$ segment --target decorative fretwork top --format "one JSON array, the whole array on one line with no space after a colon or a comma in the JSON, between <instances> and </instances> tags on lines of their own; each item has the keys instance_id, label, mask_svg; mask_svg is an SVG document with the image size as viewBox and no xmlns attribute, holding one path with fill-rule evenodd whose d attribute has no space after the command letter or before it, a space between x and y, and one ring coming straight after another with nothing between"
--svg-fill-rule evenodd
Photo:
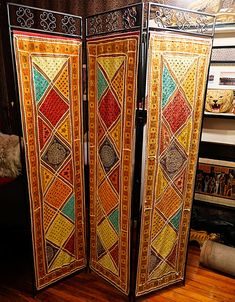
<instances>
[{"instance_id":1,"label":"decorative fretwork top","mask_svg":"<svg viewBox=\"0 0 235 302\"><path fill-rule=\"evenodd\" d=\"M23 29L33 31L41 32L45 32L53 34L61 34L66 36L81 37L82 35L82 18L79 16L71 15L49 10L46 10L39 8L11 3L8 3L7 10L8 8L8 15L9 25L11 29Z\"/></svg>"}]
</instances>

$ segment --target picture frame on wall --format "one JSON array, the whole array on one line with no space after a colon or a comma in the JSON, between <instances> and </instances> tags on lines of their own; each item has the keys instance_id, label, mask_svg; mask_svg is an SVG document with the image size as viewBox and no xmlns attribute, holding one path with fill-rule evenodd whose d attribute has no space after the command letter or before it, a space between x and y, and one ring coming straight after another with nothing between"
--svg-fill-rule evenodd
<instances>
[{"instance_id":1,"label":"picture frame on wall","mask_svg":"<svg viewBox=\"0 0 235 302\"><path fill-rule=\"evenodd\" d=\"M195 187L195 195L193 199L219 205L227 206L235 208L235 162L214 159L204 158L199 158L199 160L196 174Z\"/></svg>"},{"instance_id":2,"label":"picture frame on wall","mask_svg":"<svg viewBox=\"0 0 235 302\"><path fill-rule=\"evenodd\" d=\"M211 61L211 63L235 63L235 46L231 45L229 46L214 46L212 50Z\"/></svg>"}]
</instances>

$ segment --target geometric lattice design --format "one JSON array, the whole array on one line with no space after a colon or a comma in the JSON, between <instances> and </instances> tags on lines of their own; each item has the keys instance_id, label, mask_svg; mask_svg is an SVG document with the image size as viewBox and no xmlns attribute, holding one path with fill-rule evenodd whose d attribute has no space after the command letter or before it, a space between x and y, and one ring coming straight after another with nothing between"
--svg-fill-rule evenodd
<instances>
[{"instance_id":1,"label":"geometric lattice design","mask_svg":"<svg viewBox=\"0 0 235 302\"><path fill-rule=\"evenodd\" d=\"M118 160L117 153L116 155L115 149L112 144L108 138L107 137L100 147L99 153L101 161L103 165L106 172L110 171L115 164Z\"/></svg>"},{"instance_id":2,"label":"geometric lattice design","mask_svg":"<svg viewBox=\"0 0 235 302\"><path fill-rule=\"evenodd\" d=\"M161 155L166 149L168 147L171 140L172 135L171 134L168 128L164 122L162 124L161 130L161 134L160 151Z\"/></svg>"},{"instance_id":3,"label":"geometric lattice design","mask_svg":"<svg viewBox=\"0 0 235 302\"><path fill-rule=\"evenodd\" d=\"M44 229L46 230L48 226L49 226L53 219L56 213L56 210L52 207L46 203L44 205L43 217L44 215Z\"/></svg>"},{"instance_id":4,"label":"geometric lattice design","mask_svg":"<svg viewBox=\"0 0 235 302\"><path fill-rule=\"evenodd\" d=\"M73 164L71 159L66 165L65 163L65 167L64 165L60 172L60 176L61 176L72 184L73 184L73 177L74 179L73 172Z\"/></svg>"},{"instance_id":5,"label":"geometric lattice design","mask_svg":"<svg viewBox=\"0 0 235 302\"><path fill-rule=\"evenodd\" d=\"M116 195L111 186L111 185L108 180L105 180L100 186L98 190L100 201L101 199L102 206L106 213L107 214L117 205L118 199L117 195Z\"/></svg>"},{"instance_id":6,"label":"geometric lattice design","mask_svg":"<svg viewBox=\"0 0 235 302\"><path fill-rule=\"evenodd\" d=\"M162 170L163 169L159 169L158 174L157 184L158 184L156 188L156 196L158 199L163 192L164 192L168 185L168 182Z\"/></svg>"},{"instance_id":7,"label":"geometric lattice design","mask_svg":"<svg viewBox=\"0 0 235 302\"><path fill-rule=\"evenodd\" d=\"M172 249L168 256L167 257L167 261L174 269L176 265L177 249L177 244L175 244L175 245Z\"/></svg>"},{"instance_id":8,"label":"geometric lattice design","mask_svg":"<svg viewBox=\"0 0 235 302\"><path fill-rule=\"evenodd\" d=\"M55 83L55 85L60 92L67 98L69 97L69 84L67 80L68 78L68 65L67 63L65 67L58 78Z\"/></svg>"},{"instance_id":9,"label":"geometric lattice design","mask_svg":"<svg viewBox=\"0 0 235 302\"><path fill-rule=\"evenodd\" d=\"M90 235L92 248L90 258L90 267L103 276L126 294L129 292L129 269L130 223L131 187L133 152L133 143L135 106L137 93L136 88L137 70L138 34L128 34L89 40L87 44L88 60L88 86L89 108L90 176L90 217L92 226Z\"/></svg>"},{"instance_id":10,"label":"geometric lattice design","mask_svg":"<svg viewBox=\"0 0 235 302\"><path fill-rule=\"evenodd\" d=\"M56 137L53 137L49 144L48 145L42 157L43 161L56 171L57 170L61 167L63 163L70 153L70 151L66 145L60 140Z\"/></svg>"},{"instance_id":11,"label":"geometric lattice design","mask_svg":"<svg viewBox=\"0 0 235 302\"><path fill-rule=\"evenodd\" d=\"M98 99L99 101L101 97L105 91L108 86L107 79L106 81L105 77L102 72L100 68L98 70Z\"/></svg>"},{"instance_id":12,"label":"geometric lattice design","mask_svg":"<svg viewBox=\"0 0 235 302\"><path fill-rule=\"evenodd\" d=\"M187 237L189 230L190 208L191 208L194 189L194 183L193 176L195 172L198 153L198 140L203 109L203 105L209 59L211 48L211 42L207 39L199 39L167 33L150 33L149 67L149 80L147 107L148 114L147 118L146 141L145 169L143 175L143 191L139 254L137 273L136 295L138 296L180 281L184 278Z\"/></svg>"},{"instance_id":13,"label":"geometric lattice design","mask_svg":"<svg viewBox=\"0 0 235 302\"><path fill-rule=\"evenodd\" d=\"M54 178L54 174L49 170L46 168L42 166L41 167L41 179L42 191L44 194L46 190L53 179Z\"/></svg>"},{"instance_id":14,"label":"geometric lattice design","mask_svg":"<svg viewBox=\"0 0 235 302\"><path fill-rule=\"evenodd\" d=\"M185 186L185 180L186 172L184 169L174 180L174 184L175 186L181 194L183 194Z\"/></svg>"},{"instance_id":15,"label":"geometric lattice design","mask_svg":"<svg viewBox=\"0 0 235 302\"><path fill-rule=\"evenodd\" d=\"M118 100L120 104L122 104L124 95L123 96L124 92L124 75L125 69L124 71L125 66L124 63L123 63L115 77L113 78L112 82L112 86L115 93L116 93L117 99Z\"/></svg>"},{"instance_id":16,"label":"geometric lattice design","mask_svg":"<svg viewBox=\"0 0 235 302\"><path fill-rule=\"evenodd\" d=\"M119 263L119 246L117 241L117 244L112 247L109 251L110 255L111 255L112 259L118 269Z\"/></svg>"},{"instance_id":17,"label":"geometric lattice design","mask_svg":"<svg viewBox=\"0 0 235 302\"><path fill-rule=\"evenodd\" d=\"M189 153L190 144L191 142L190 138L191 138L192 121L191 118L186 125L182 130L177 137L178 140L187 154Z\"/></svg>"},{"instance_id":18,"label":"geometric lattice design","mask_svg":"<svg viewBox=\"0 0 235 302\"><path fill-rule=\"evenodd\" d=\"M100 237L102 242L105 249L110 249L117 241L118 237L116 233L111 226L107 219L104 219L97 228L97 232L99 236Z\"/></svg>"},{"instance_id":19,"label":"geometric lattice design","mask_svg":"<svg viewBox=\"0 0 235 302\"><path fill-rule=\"evenodd\" d=\"M102 67L102 68L105 72L107 76L108 80L112 80L115 74L120 67L124 60L124 56L118 56L112 57L109 56L105 57L99 57L97 60L97 61Z\"/></svg>"},{"instance_id":20,"label":"geometric lattice design","mask_svg":"<svg viewBox=\"0 0 235 302\"><path fill-rule=\"evenodd\" d=\"M60 247L64 244L68 237L70 235L74 228L74 224L72 223L66 218L62 215L60 214L58 215L57 215L53 222L50 226L46 234L46 239L50 241L54 244Z\"/></svg>"},{"instance_id":21,"label":"geometric lattice design","mask_svg":"<svg viewBox=\"0 0 235 302\"><path fill-rule=\"evenodd\" d=\"M75 252L75 235L74 232L65 244L63 248L65 250L70 253L70 254L74 256Z\"/></svg>"},{"instance_id":22,"label":"geometric lattice design","mask_svg":"<svg viewBox=\"0 0 235 302\"><path fill-rule=\"evenodd\" d=\"M165 275L167 279L167 277L170 273L174 273L174 269L166 262L162 262L153 272L151 275L151 279L158 279L159 274L160 275L164 277Z\"/></svg>"},{"instance_id":23,"label":"geometric lattice design","mask_svg":"<svg viewBox=\"0 0 235 302\"><path fill-rule=\"evenodd\" d=\"M171 219L170 221L171 223L177 231L178 231L180 223L181 213L180 209Z\"/></svg>"},{"instance_id":24,"label":"geometric lattice design","mask_svg":"<svg viewBox=\"0 0 235 302\"><path fill-rule=\"evenodd\" d=\"M111 182L111 183L115 189L118 194L120 193L119 190L120 186L119 188L120 183L119 185L120 179L119 181L120 171L120 167L118 166L109 174L109 178Z\"/></svg>"},{"instance_id":25,"label":"geometric lattice design","mask_svg":"<svg viewBox=\"0 0 235 302\"><path fill-rule=\"evenodd\" d=\"M71 143L71 136L70 121L68 116L60 125L58 128L57 133L59 133L62 137L63 138L69 143Z\"/></svg>"},{"instance_id":26,"label":"geometric lattice design","mask_svg":"<svg viewBox=\"0 0 235 302\"><path fill-rule=\"evenodd\" d=\"M17 32L14 36L18 81L20 96L24 138L27 143L26 154L28 163L27 168L28 181L30 189L30 203L35 270L36 288L40 289L86 266L85 244L84 203L83 165L82 130L81 87L79 87L81 72L81 41L68 38Z\"/></svg>"},{"instance_id":27,"label":"geometric lattice design","mask_svg":"<svg viewBox=\"0 0 235 302\"><path fill-rule=\"evenodd\" d=\"M73 194L63 207L61 211L62 211L62 213L66 215L68 217L73 221L75 221L75 199Z\"/></svg>"},{"instance_id":28,"label":"geometric lattice design","mask_svg":"<svg viewBox=\"0 0 235 302\"><path fill-rule=\"evenodd\" d=\"M65 266L68 265L76 259L69 254L64 251L60 251L51 265L50 269L48 270L51 271L52 271L61 267L61 266Z\"/></svg>"},{"instance_id":29,"label":"geometric lattice design","mask_svg":"<svg viewBox=\"0 0 235 302\"><path fill-rule=\"evenodd\" d=\"M99 261L99 265L100 264L104 267L109 270L113 273L117 275L118 273L117 269L114 264L112 259L109 254L105 254Z\"/></svg>"},{"instance_id":30,"label":"geometric lattice design","mask_svg":"<svg viewBox=\"0 0 235 302\"><path fill-rule=\"evenodd\" d=\"M162 93L162 106L164 107L167 103L168 102L170 97L174 91L176 87L176 83L175 82L170 74L170 73L167 67L165 66L164 65L163 74L163 80L162 78L164 89Z\"/></svg>"},{"instance_id":31,"label":"geometric lattice design","mask_svg":"<svg viewBox=\"0 0 235 302\"><path fill-rule=\"evenodd\" d=\"M56 208L60 208L63 203L64 203L71 193L72 192L72 188L62 181L61 179L57 178L51 185L47 192L45 196L45 201Z\"/></svg>"},{"instance_id":32,"label":"geometric lattice design","mask_svg":"<svg viewBox=\"0 0 235 302\"><path fill-rule=\"evenodd\" d=\"M120 138L122 130L121 127L122 129L122 124L120 118L116 123L115 125L109 133L110 137L114 143L116 148L117 148L118 152L120 152L120 147L121 143Z\"/></svg>"},{"instance_id":33,"label":"geometric lattice design","mask_svg":"<svg viewBox=\"0 0 235 302\"><path fill-rule=\"evenodd\" d=\"M163 257L166 258L169 254L172 249L176 239L177 235L175 231L167 224L165 226L160 233L154 240L152 243L152 247Z\"/></svg>"},{"instance_id":34,"label":"geometric lattice design","mask_svg":"<svg viewBox=\"0 0 235 302\"><path fill-rule=\"evenodd\" d=\"M190 114L191 110L188 104L188 103L183 95L180 91L181 90L177 90L174 96L166 108L164 108L163 114L171 129L173 133L174 133L185 123L188 118Z\"/></svg>"},{"instance_id":35,"label":"geometric lattice design","mask_svg":"<svg viewBox=\"0 0 235 302\"><path fill-rule=\"evenodd\" d=\"M158 203L157 208L166 218L171 217L174 213L179 207L182 201L180 196L177 194L173 187L169 186L168 188L163 195Z\"/></svg>"},{"instance_id":36,"label":"geometric lattice design","mask_svg":"<svg viewBox=\"0 0 235 302\"><path fill-rule=\"evenodd\" d=\"M155 268L156 270L156 268L159 264L161 261L161 260L152 249L151 252L149 260L149 273L150 275Z\"/></svg>"},{"instance_id":37,"label":"geometric lattice design","mask_svg":"<svg viewBox=\"0 0 235 302\"><path fill-rule=\"evenodd\" d=\"M38 121L38 129L39 139L40 149L42 149L44 147L46 143L49 139L52 133L52 130L39 116Z\"/></svg>"},{"instance_id":38,"label":"geometric lattice design","mask_svg":"<svg viewBox=\"0 0 235 302\"><path fill-rule=\"evenodd\" d=\"M195 87L195 82L197 78L197 69L198 63L196 59L194 63L191 67L188 72L186 78L185 76L182 82L182 87L184 91L188 101L192 107L195 99L195 92L196 94Z\"/></svg>"},{"instance_id":39,"label":"geometric lattice design","mask_svg":"<svg viewBox=\"0 0 235 302\"><path fill-rule=\"evenodd\" d=\"M117 101L114 95L111 91L110 88L100 102L100 107L99 111L103 121L107 128L109 128L117 119L120 113L120 109Z\"/></svg>"},{"instance_id":40,"label":"geometric lattice design","mask_svg":"<svg viewBox=\"0 0 235 302\"><path fill-rule=\"evenodd\" d=\"M187 74L190 67L193 63L195 61L195 57L193 56L185 56L187 55L181 56L172 56L164 55L164 58L168 63L170 67L177 79L177 80L181 81L185 76Z\"/></svg>"},{"instance_id":41,"label":"geometric lattice design","mask_svg":"<svg viewBox=\"0 0 235 302\"><path fill-rule=\"evenodd\" d=\"M35 56L35 54L32 58L33 63L39 67L49 79L51 81L53 81L55 77L61 70L63 66L68 59L65 57L56 57L52 55L53 56Z\"/></svg>"},{"instance_id":42,"label":"geometric lattice design","mask_svg":"<svg viewBox=\"0 0 235 302\"><path fill-rule=\"evenodd\" d=\"M114 210L109 216L109 220L113 226L117 233L119 233L119 213L118 209Z\"/></svg>"},{"instance_id":43,"label":"geometric lattice design","mask_svg":"<svg viewBox=\"0 0 235 302\"><path fill-rule=\"evenodd\" d=\"M68 105L61 97L57 92L56 90L52 88L48 94L46 96L44 100L41 104L39 110L52 125L52 126L56 126L56 124L57 124L68 109Z\"/></svg>"},{"instance_id":44,"label":"geometric lattice design","mask_svg":"<svg viewBox=\"0 0 235 302\"><path fill-rule=\"evenodd\" d=\"M49 242L46 242L46 255L48 267L50 266L52 261L54 260L55 256L59 250L58 248L53 245Z\"/></svg>"},{"instance_id":45,"label":"geometric lattice design","mask_svg":"<svg viewBox=\"0 0 235 302\"><path fill-rule=\"evenodd\" d=\"M101 242L100 238L97 236L97 248L98 260L105 252L106 254L106 251Z\"/></svg>"},{"instance_id":46,"label":"geometric lattice design","mask_svg":"<svg viewBox=\"0 0 235 302\"><path fill-rule=\"evenodd\" d=\"M152 234L151 235L153 239L156 236L166 223L166 220L158 209L155 208L154 211L153 216L152 227L152 231L151 229Z\"/></svg>"},{"instance_id":47,"label":"geometric lattice design","mask_svg":"<svg viewBox=\"0 0 235 302\"><path fill-rule=\"evenodd\" d=\"M173 179L175 175L179 173L180 169L182 168L185 163L187 159L186 156L182 150L176 143L174 140L169 147L167 151L163 156L160 162L161 162L163 169L171 179Z\"/></svg>"},{"instance_id":48,"label":"geometric lattice design","mask_svg":"<svg viewBox=\"0 0 235 302\"><path fill-rule=\"evenodd\" d=\"M41 98L45 92L49 85L49 84L45 77L34 67L33 66L33 71L35 90L35 98L36 102L39 102Z\"/></svg>"}]
</instances>

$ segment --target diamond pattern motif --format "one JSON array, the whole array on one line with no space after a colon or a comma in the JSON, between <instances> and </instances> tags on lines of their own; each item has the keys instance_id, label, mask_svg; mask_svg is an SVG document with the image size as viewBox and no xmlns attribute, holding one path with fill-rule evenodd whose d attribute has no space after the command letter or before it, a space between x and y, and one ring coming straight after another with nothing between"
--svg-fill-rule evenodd
<instances>
[{"instance_id":1,"label":"diamond pattern motif","mask_svg":"<svg viewBox=\"0 0 235 302\"><path fill-rule=\"evenodd\" d=\"M167 190L164 193L157 205L158 206L158 210L167 218L172 216L174 214L181 204L182 200L181 198L176 192L173 187L169 186Z\"/></svg>"},{"instance_id":2,"label":"diamond pattern motif","mask_svg":"<svg viewBox=\"0 0 235 302\"><path fill-rule=\"evenodd\" d=\"M51 89L44 100L39 109L41 113L45 116L50 123L55 127L62 117L67 111L69 107L67 103L63 101L63 100L55 90L56 89Z\"/></svg>"},{"instance_id":3,"label":"diamond pattern motif","mask_svg":"<svg viewBox=\"0 0 235 302\"><path fill-rule=\"evenodd\" d=\"M122 288L128 286L127 275L129 274L123 271L127 268L127 258L124 260L123 251L128 252L128 243L129 238L127 216L129 209L129 196L124 197L126 187L129 180L130 171L127 166L131 159L128 153L124 155L127 146L132 139L133 123L133 111L135 82L131 81L135 75L134 68L135 56L133 50L134 45L128 41L124 48L112 41L113 47L107 46L99 48L99 54L95 59L94 55L89 62L91 66L94 61L94 73L92 72L89 66L90 75L93 73L95 81L92 79L95 94L94 99L90 98L92 105L90 108L95 117L95 126L91 131L90 137L95 150L94 159L94 165L90 167L95 173L93 190L95 194L94 202L94 234L93 238L97 238L92 242L96 248L93 253L91 266L107 278ZM109 54L111 49L117 51L116 55ZM126 50L130 54L130 58L128 59L129 54L125 54ZM125 55L120 55L124 50ZM122 176L125 175L125 181Z\"/></svg>"},{"instance_id":4,"label":"diamond pattern motif","mask_svg":"<svg viewBox=\"0 0 235 302\"><path fill-rule=\"evenodd\" d=\"M59 247L63 245L74 229L74 224L72 223L66 218L62 215L61 214L57 215L53 222L50 226L48 230L46 235L46 239L50 241L54 244Z\"/></svg>"},{"instance_id":5,"label":"diamond pattern motif","mask_svg":"<svg viewBox=\"0 0 235 302\"><path fill-rule=\"evenodd\" d=\"M101 100L99 109L100 115L103 121L107 128L111 128L109 127L116 121L120 114L120 109L118 103L111 90L109 89L105 95Z\"/></svg>"},{"instance_id":6,"label":"diamond pattern motif","mask_svg":"<svg viewBox=\"0 0 235 302\"><path fill-rule=\"evenodd\" d=\"M100 147L99 153L101 161L103 165L106 172L109 172L118 160L118 157L115 150L113 146L108 138L106 138L102 145Z\"/></svg>"},{"instance_id":7,"label":"diamond pattern motif","mask_svg":"<svg viewBox=\"0 0 235 302\"><path fill-rule=\"evenodd\" d=\"M60 168L70 153L70 151L67 146L63 143L62 142L58 137L54 136L50 143L47 147L42 157L42 158L46 164L47 164L56 171Z\"/></svg>"},{"instance_id":8,"label":"diamond pattern motif","mask_svg":"<svg viewBox=\"0 0 235 302\"><path fill-rule=\"evenodd\" d=\"M168 225L165 225L165 226L160 233L154 240L152 243L152 245L156 252L162 256L162 257L166 258L172 250L173 246L174 247L177 236L176 232ZM163 247L162 242L164 242L164 246Z\"/></svg>"},{"instance_id":9,"label":"diamond pattern motif","mask_svg":"<svg viewBox=\"0 0 235 302\"><path fill-rule=\"evenodd\" d=\"M71 193L72 191L71 187L64 183L61 179L57 178L56 179L50 187L47 192L45 196L45 201L49 204L56 208L60 208L61 206L67 199Z\"/></svg>"},{"instance_id":10,"label":"diamond pattern motif","mask_svg":"<svg viewBox=\"0 0 235 302\"><path fill-rule=\"evenodd\" d=\"M188 103L183 95L180 91L181 90L177 90L172 100L171 101L163 111L163 115L170 126L171 129L173 133L174 133L179 130L179 128L183 126L186 122L190 115L191 111L190 107L189 107Z\"/></svg>"},{"instance_id":11,"label":"diamond pattern motif","mask_svg":"<svg viewBox=\"0 0 235 302\"><path fill-rule=\"evenodd\" d=\"M185 163L187 158L183 151L182 150L175 141L173 141L170 146L166 153L163 156L160 162L163 168L163 169L172 180L174 178L176 174L178 174Z\"/></svg>"},{"instance_id":12,"label":"diamond pattern motif","mask_svg":"<svg viewBox=\"0 0 235 302\"><path fill-rule=\"evenodd\" d=\"M114 246L118 239L118 237L116 233L113 229L110 223L109 223L108 219L104 219L98 226L97 231L100 238L105 249L109 250L110 248Z\"/></svg>"}]
</instances>

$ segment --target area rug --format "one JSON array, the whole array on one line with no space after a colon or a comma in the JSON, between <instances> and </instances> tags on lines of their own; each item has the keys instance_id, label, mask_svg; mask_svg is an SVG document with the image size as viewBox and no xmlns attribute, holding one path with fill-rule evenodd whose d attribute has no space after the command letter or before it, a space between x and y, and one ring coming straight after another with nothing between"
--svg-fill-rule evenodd
<instances>
[{"instance_id":1,"label":"area rug","mask_svg":"<svg viewBox=\"0 0 235 302\"><path fill-rule=\"evenodd\" d=\"M130 237L130 219L132 180L133 173L132 164L134 152L134 131L137 90L136 83L137 81L138 33L128 33L128 34L108 36L91 39L87 42L88 68L89 127L89 133L90 195L90 267L126 294L129 292Z\"/></svg>"},{"instance_id":2,"label":"area rug","mask_svg":"<svg viewBox=\"0 0 235 302\"><path fill-rule=\"evenodd\" d=\"M143 189L141 227L136 292L138 296L183 280L184 278L188 236L197 160L205 90L211 46L211 40L206 38L200 38L160 32L150 34L148 87L147 110L147 121L146 140L143 145L146 152L144 162Z\"/></svg>"},{"instance_id":3,"label":"area rug","mask_svg":"<svg viewBox=\"0 0 235 302\"><path fill-rule=\"evenodd\" d=\"M36 288L40 289L86 266L85 248L84 211L83 151L82 140L81 80L81 40L21 32L14 32L14 44L19 88L23 130L24 134L30 203L36 286Z\"/></svg>"}]
</instances>

